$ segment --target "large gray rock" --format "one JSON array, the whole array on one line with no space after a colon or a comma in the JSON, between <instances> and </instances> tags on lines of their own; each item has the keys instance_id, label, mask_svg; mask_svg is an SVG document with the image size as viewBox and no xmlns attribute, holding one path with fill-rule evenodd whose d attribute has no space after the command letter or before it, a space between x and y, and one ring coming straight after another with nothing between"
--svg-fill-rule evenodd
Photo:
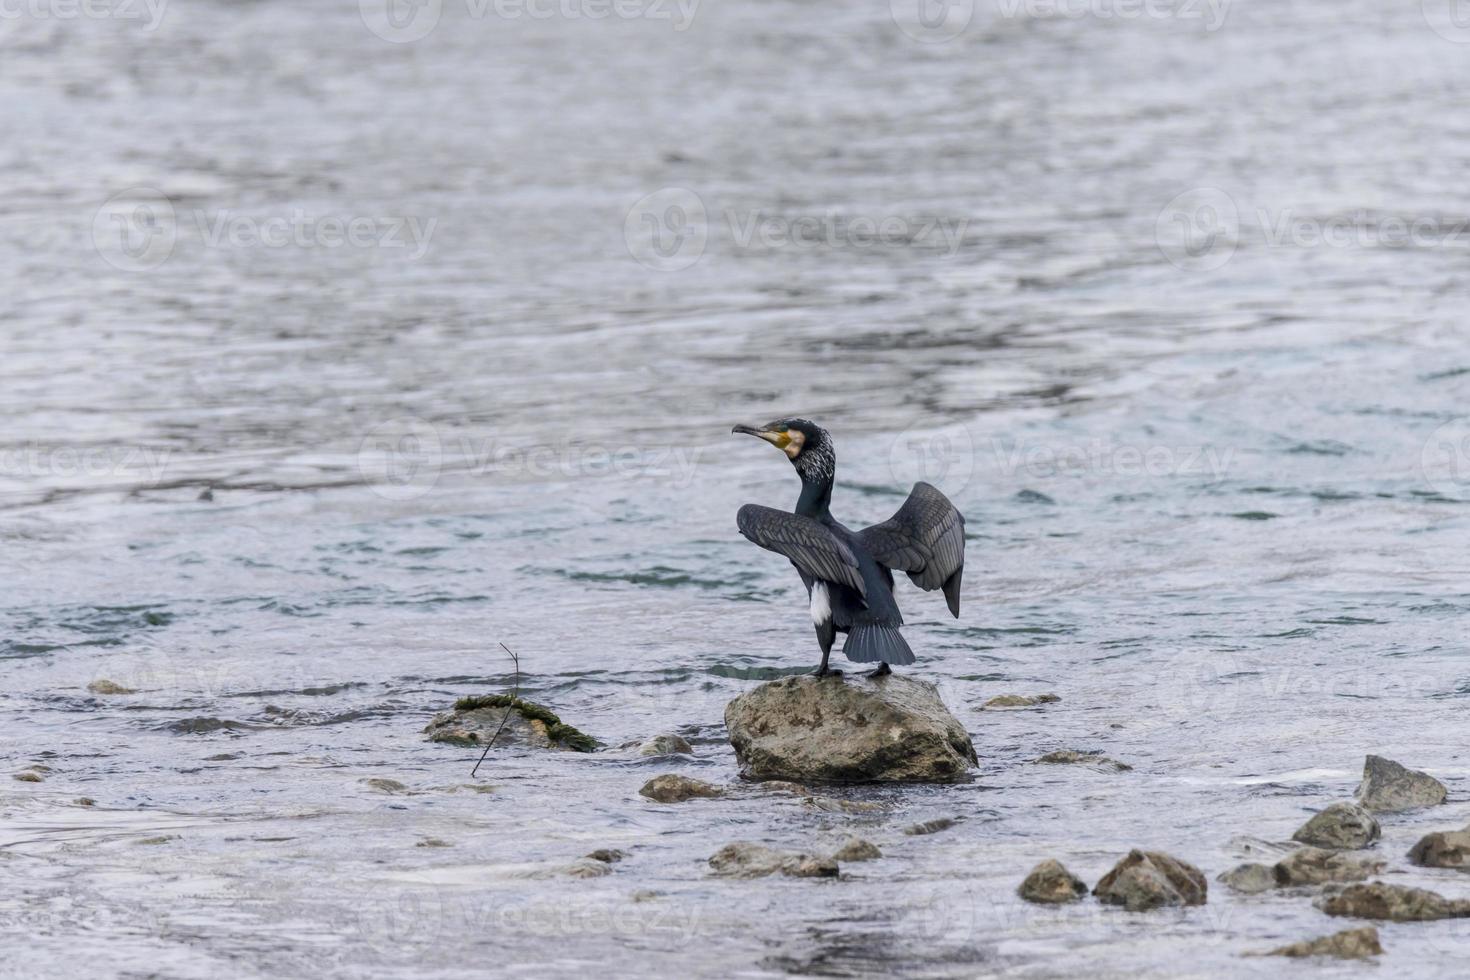
<instances>
[{"instance_id":1,"label":"large gray rock","mask_svg":"<svg viewBox=\"0 0 1470 980\"><path fill-rule=\"evenodd\" d=\"M835 782L950 782L962 779L977 760L970 736L941 701L933 684L900 674L877 679L800 675L764 684L734 699L725 710L725 723L738 760L747 778Z\"/></svg>"},{"instance_id":2,"label":"large gray rock","mask_svg":"<svg viewBox=\"0 0 1470 980\"><path fill-rule=\"evenodd\" d=\"M1206 903L1208 886L1205 877L1196 867L1163 853L1133 850L1099 881L1092 893L1104 903L1122 905L1130 911L1141 911L1165 906L1198 905Z\"/></svg>"},{"instance_id":3,"label":"large gray rock","mask_svg":"<svg viewBox=\"0 0 1470 980\"><path fill-rule=\"evenodd\" d=\"M1318 901L1318 907L1329 915L1354 917L1402 922L1409 921L1426 921L1450 918L1470 917L1470 901L1447 899L1436 893L1422 889L1386 884L1381 881L1351 885L1338 893Z\"/></svg>"},{"instance_id":4,"label":"large gray rock","mask_svg":"<svg viewBox=\"0 0 1470 980\"><path fill-rule=\"evenodd\" d=\"M1028 901L1043 904L1062 904L1077 901L1087 894L1087 885L1070 872L1059 862L1049 858L1037 865L1018 888L1019 896Z\"/></svg>"},{"instance_id":5,"label":"large gray rock","mask_svg":"<svg viewBox=\"0 0 1470 980\"><path fill-rule=\"evenodd\" d=\"M1360 882L1384 870L1385 861L1353 857L1338 851L1307 846L1297 850L1276 864L1273 870L1277 883L1282 886L1297 886Z\"/></svg>"},{"instance_id":6,"label":"large gray rock","mask_svg":"<svg viewBox=\"0 0 1470 980\"><path fill-rule=\"evenodd\" d=\"M1419 866L1464 869L1470 868L1470 828L1458 831L1438 832L1429 834L1421 839L1409 852L1409 860Z\"/></svg>"},{"instance_id":7,"label":"large gray rock","mask_svg":"<svg viewBox=\"0 0 1470 980\"><path fill-rule=\"evenodd\" d=\"M1368 926L1339 932L1325 937L1295 943L1255 955L1267 955L1299 958L1300 957L1325 956L1342 959L1361 959L1382 954L1383 950L1376 927Z\"/></svg>"},{"instance_id":8,"label":"large gray rock","mask_svg":"<svg viewBox=\"0 0 1470 980\"><path fill-rule=\"evenodd\" d=\"M1396 812L1441 804L1447 798L1447 790L1441 782L1422 772L1410 770L1400 764L1384 758L1370 755L1365 760L1363 780L1357 792L1358 801L1365 809L1375 812Z\"/></svg>"},{"instance_id":9,"label":"large gray rock","mask_svg":"<svg viewBox=\"0 0 1470 980\"><path fill-rule=\"evenodd\" d=\"M1368 846L1379 839L1381 832L1380 824L1369 811L1353 803L1334 803L1308 820L1293 836L1293 840L1318 847L1340 849L1360 849Z\"/></svg>"}]
</instances>

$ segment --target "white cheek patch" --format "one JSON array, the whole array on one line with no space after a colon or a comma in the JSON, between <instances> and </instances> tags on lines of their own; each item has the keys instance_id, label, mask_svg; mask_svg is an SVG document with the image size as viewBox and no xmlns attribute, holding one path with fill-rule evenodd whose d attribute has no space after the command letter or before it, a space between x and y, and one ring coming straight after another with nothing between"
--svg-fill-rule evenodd
<instances>
[{"instance_id":1,"label":"white cheek patch","mask_svg":"<svg viewBox=\"0 0 1470 980\"><path fill-rule=\"evenodd\" d=\"M811 591L811 601L810 610L812 619L815 624L820 626L831 619L830 601L826 582L816 581Z\"/></svg>"}]
</instances>

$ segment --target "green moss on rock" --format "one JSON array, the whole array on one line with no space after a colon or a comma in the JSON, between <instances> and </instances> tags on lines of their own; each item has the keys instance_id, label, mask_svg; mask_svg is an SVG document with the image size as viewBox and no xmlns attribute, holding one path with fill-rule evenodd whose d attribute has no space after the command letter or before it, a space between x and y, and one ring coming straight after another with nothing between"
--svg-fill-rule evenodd
<instances>
[{"instance_id":1,"label":"green moss on rock","mask_svg":"<svg viewBox=\"0 0 1470 980\"><path fill-rule=\"evenodd\" d=\"M553 711L542 705L504 694L493 695L465 697L457 700L454 707L457 712L466 712L489 708L514 708L523 718L542 722L546 726L548 739L579 752L593 752L601 745L598 741L563 721Z\"/></svg>"}]
</instances>

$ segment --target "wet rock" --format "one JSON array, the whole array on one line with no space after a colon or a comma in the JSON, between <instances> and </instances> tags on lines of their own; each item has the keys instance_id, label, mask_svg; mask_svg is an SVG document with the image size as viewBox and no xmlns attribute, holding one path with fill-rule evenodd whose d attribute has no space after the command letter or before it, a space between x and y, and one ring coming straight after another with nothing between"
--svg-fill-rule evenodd
<instances>
[{"instance_id":1,"label":"wet rock","mask_svg":"<svg viewBox=\"0 0 1470 980\"><path fill-rule=\"evenodd\" d=\"M1360 882L1383 870L1386 863L1380 860L1354 857L1338 851L1306 846L1294 852L1276 864L1273 870L1276 882L1282 886L1297 886Z\"/></svg>"},{"instance_id":2,"label":"wet rock","mask_svg":"<svg viewBox=\"0 0 1470 980\"><path fill-rule=\"evenodd\" d=\"M1224 884L1233 891L1243 894L1258 894L1275 888L1277 884L1274 868L1265 865L1247 862L1219 875L1216 880Z\"/></svg>"},{"instance_id":3,"label":"wet rock","mask_svg":"<svg viewBox=\"0 0 1470 980\"><path fill-rule=\"evenodd\" d=\"M575 878L593 878L606 876L612 873L612 869L609 863L588 858L581 858L562 869L562 873Z\"/></svg>"},{"instance_id":4,"label":"wet rock","mask_svg":"<svg viewBox=\"0 0 1470 980\"><path fill-rule=\"evenodd\" d=\"M607 849L606 848L596 850L584 856L588 859L599 861L608 864L616 863L626 857L626 852L616 849Z\"/></svg>"},{"instance_id":5,"label":"wet rock","mask_svg":"<svg viewBox=\"0 0 1470 980\"><path fill-rule=\"evenodd\" d=\"M461 698L451 711L436 715L424 730L431 741L470 747L488 745L493 738L497 747L514 745L566 751L593 752L600 743L563 721L545 706L507 695Z\"/></svg>"},{"instance_id":6,"label":"wet rock","mask_svg":"<svg viewBox=\"0 0 1470 980\"><path fill-rule=\"evenodd\" d=\"M104 679L98 679L88 684L87 690L92 693L102 695L125 695L137 693L135 689L129 688L110 680Z\"/></svg>"},{"instance_id":7,"label":"wet rock","mask_svg":"<svg viewBox=\"0 0 1470 980\"><path fill-rule=\"evenodd\" d=\"M834 852L833 859L839 862L874 860L882 857L882 852L876 845L864 839L853 836L847 839L842 846Z\"/></svg>"},{"instance_id":8,"label":"wet rock","mask_svg":"<svg viewBox=\"0 0 1470 980\"><path fill-rule=\"evenodd\" d=\"M1035 760L1039 764L1077 764L1108 771L1131 771L1131 766L1105 756L1100 751L1082 751L1070 749L1065 749L1049 753Z\"/></svg>"},{"instance_id":9,"label":"wet rock","mask_svg":"<svg viewBox=\"0 0 1470 980\"><path fill-rule=\"evenodd\" d=\"M446 848L454 846L448 842L438 838L431 837L418 841L415 846L422 848Z\"/></svg>"},{"instance_id":10,"label":"wet rock","mask_svg":"<svg viewBox=\"0 0 1470 980\"><path fill-rule=\"evenodd\" d=\"M44 777L39 773L31 771L27 771L14 774L13 778L18 781L34 783L39 783L44 781Z\"/></svg>"},{"instance_id":11,"label":"wet rock","mask_svg":"<svg viewBox=\"0 0 1470 980\"><path fill-rule=\"evenodd\" d=\"M88 797L80 797L73 800L74 804L79 806L90 807L95 805L95 800Z\"/></svg>"},{"instance_id":12,"label":"wet rock","mask_svg":"<svg viewBox=\"0 0 1470 980\"><path fill-rule=\"evenodd\" d=\"M829 797L808 797L803 800L804 805L810 808L828 812L861 813L872 813L883 812L887 809L883 804L870 801L859 801L847 800Z\"/></svg>"},{"instance_id":13,"label":"wet rock","mask_svg":"<svg viewBox=\"0 0 1470 980\"><path fill-rule=\"evenodd\" d=\"M1048 859L1035 867L1018 888L1018 895L1025 900L1042 904L1062 904L1080 900L1088 891L1086 884L1070 872L1059 861Z\"/></svg>"},{"instance_id":14,"label":"wet rock","mask_svg":"<svg viewBox=\"0 0 1470 980\"><path fill-rule=\"evenodd\" d=\"M396 780L384 778L369 778L361 781L367 786L378 791L391 794L406 794L410 792L406 785Z\"/></svg>"},{"instance_id":15,"label":"wet rock","mask_svg":"<svg viewBox=\"0 0 1470 980\"><path fill-rule=\"evenodd\" d=\"M908 836L920 836L934 834L949 829L955 825L956 820L952 818L938 818L905 827L903 833Z\"/></svg>"},{"instance_id":16,"label":"wet rock","mask_svg":"<svg viewBox=\"0 0 1470 980\"><path fill-rule=\"evenodd\" d=\"M1049 693L1036 695L1029 695L1005 694L992 697L981 706L981 710L1028 708L1037 707L1044 704L1059 702L1060 696Z\"/></svg>"},{"instance_id":17,"label":"wet rock","mask_svg":"<svg viewBox=\"0 0 1470 980\"><path fill-rule=\"evenodd\" d=\"M810 794L808 788L797 783L781 780L770 780L759 784L760 789L770 792L783 792L806 796Z\"/></svg>"},{"instance_id":18,"label":"wet rock","mask_svg":"<svg viewBox=\"0 0 1470 980\"><path fill-rule=\"evenodd\" d=\"M977 759L968 733L945 707L932 683L897 674L877 679L798 675L761 685L733 700L725 710L725 723L738 760L747 778L826 782L951 782L964 778Z\"/></svg>"},{"instance_id":19,"label":"wet rock","mask_svg":"<svg viewBox=\"0 0 1470 980\"><path fill-rule=\"evenodd\" d=\"M1194 866L1163 853L1133 850L1099 881L1092 893L1105 903L1121 905L1131 911L1140 911L1166 906L1197 905L1206 903L1208 886L1204 875Z\"/></svg>"},{"instance_id":20,"label":"wet rock","mask_svg":"<svg viewBox=\"0 0 1470 980\"><path fill-rule=\"evenodd\" d=\"M1446 800L1447 792L1443 784L1425 773L1411 770L1393 761L1370 755L1365 760L1363 780L1357 792L1358 801L1366 809L1375 813L1396 812L1441 804Z\"/></svg>"},{"instance_id":21,"label":"wet rock","mask_svg":"<svg viewBox=\"0 0 1470 980\"><path fill-rule=\"evenodd\" d=\"M1339 932L1329 936L1288 945L1255 955L1265 955L1291 957L1327 956L1342 959L1362 959L1384 953L1376 928L1369 926Z\"/></svg>"},{"instance_id":22,"label":"wet rock","mask_svg":"<svg viewBox=\"0 0 1470 980\"><path fill-rule=\"evenodd\" d=\"M154 846L166 844L178 839L178 835L161 835L140 839L135 842L136 845L147 846Z\"/></svg>"},{"instance_id":23,"label":"wet rock","mask_svg":"<svg viewBox=\"0 0 1470 980\"><path fill-rule=\"evenodd\" d=\"M676 734L664 734L653 737L639 746L638 752L639 756L652 757L681 754L686 755L693 755L693 749L689 742Z\"/></svg>"},{"instance_id":24,"label":"wet rock","mask_svg":"<svg viewBox=\"0 0 1470 980\"><path fill-rule=\"evenodd\" d=\"M1470 827L1464 830L1430 833L1417 842L1407 855L1412 863L1418 866L1463 869L1470 868Z\"/></svg>"},{"instance_id":25,"label":"wet rock","mask_svg":"<svg viewBox=\"0 0 1470 980\"><path fill-rule=\"evenodd\" d=\"M1360 849L1368 846L1379 839L1381 832L1380 824L1367 809L1352 803L1334 803L1311 818L1293 834L1293 840L1318 847L1341 849Z\"/></svg>"},{"instance_id":26,"label":"wet rock","mask_svg":"<svg viewBox=\"0 0 1470 980\"><path fill-rule=\"evenodd\" d=\"M726 877L753 878L779 873L796 877L832 877L838 874L838 864L834 858L824 858L809 854L776 850L763 845L747 842L737 842L724 846L708 860L715 874Z\"/></svg>"},{"instance_id":27,"label":"wet rock","mask_svg":"<svg viewBox=\"0 0 1470 980\"><path fill-rule=\"evenodd\" d=\"M725 792L722 788L700 780L673 774L663 774L648 781L639 790L640 795L660 803L676 803L695 798L713 798L723 796Z\"/></svg>"},{"instance_id":28,"label":"wet rock","mask_svg":"<svg viewBox=\"0 0 1470 980\"><path fill-rule=\"evenodd\" d=\"M1316 906L1329 915L1354 917L1401 922L1414 921L1426 921L1470 916L1470 903L1463 900L1451 900L1428 890L1388 884L1381 882L1350 885L1342 891L1319 900Z\"/></svg>"}]
</instances>

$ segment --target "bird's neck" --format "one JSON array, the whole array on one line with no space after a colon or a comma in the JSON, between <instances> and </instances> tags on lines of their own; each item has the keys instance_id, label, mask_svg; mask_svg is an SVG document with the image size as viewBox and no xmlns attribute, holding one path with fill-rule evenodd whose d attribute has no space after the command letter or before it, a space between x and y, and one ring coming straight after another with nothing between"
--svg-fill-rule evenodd
<instances>
[{"instance_id":1,"label":"bird's neck","mask_svg":"<svg viewBox=\"0 0 1470 980\"><path fill-rule=\"evenodd\" d=\"M797 514L819 520L829 519L831 515L829 508L833 483L832 478L812 480L803 477L802 490L795 509Z\"/></svg>"}]
</instances>

